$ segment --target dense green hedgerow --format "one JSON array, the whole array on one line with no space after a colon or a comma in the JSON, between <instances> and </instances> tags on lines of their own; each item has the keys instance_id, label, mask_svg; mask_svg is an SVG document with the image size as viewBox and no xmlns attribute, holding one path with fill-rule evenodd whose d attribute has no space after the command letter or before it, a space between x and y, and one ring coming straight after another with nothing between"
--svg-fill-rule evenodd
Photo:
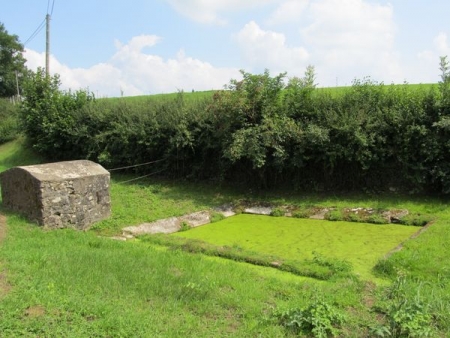
<instances>
[{"instance_id":1,"label":"dense green hedgerow","mask_svg":"<svg viewBox=\"0 0 450 338\"><path fill-rule=\"evenodd\" d=\"M142 174L160 173L170 177L231 180L262 188L285 185L295 188L318 190L335 189L377 191L394 188L410 192L432 191L442 193L450 193L450 84L447 58L441 58L442 80L439 85L428 88L378 84L369 79L355 80L352 86L336 95L315 88L313 69L309 68L303 79L293 78L286 81L286 74L271 77L268 71L258 75L242 72L242 81L232 80L226 89L198 100L186 100L183 92L166 100L95 100L87 91L65 92L58 91L58 78L49 78L39 71L24 89L25 100L21 110L26 134L41 153L53 159L89 158L111 168L161 160L160 162L134 169Z\"/></svg>"}]
</instances>

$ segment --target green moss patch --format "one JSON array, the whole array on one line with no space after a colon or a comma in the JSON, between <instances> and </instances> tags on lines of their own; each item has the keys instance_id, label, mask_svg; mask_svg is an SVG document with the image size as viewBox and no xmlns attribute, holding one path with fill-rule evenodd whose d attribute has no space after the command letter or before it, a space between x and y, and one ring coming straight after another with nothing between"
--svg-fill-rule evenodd
<instances>
[{"instance_id":1,"label":"green moss patch","mask_svg":"<svg viewBox=\"0 0 450 338\"><path fill-rule=\"evenodd\" d=\"M209 225L193 229L188 232L178 233L171 235L205 241L209 243L221 246L240 247L246 250L275 256L290 260L313 259L315 254L326 258L344 260L352 264L355 273L359 274L364 279L372 279L371 270L378 260L391 250L417 232L417 228L408 226L388 224L383 225L348 222L334 222L284 217L270 217L266 216L241 214Z\"/></svg>"}]
</instances>

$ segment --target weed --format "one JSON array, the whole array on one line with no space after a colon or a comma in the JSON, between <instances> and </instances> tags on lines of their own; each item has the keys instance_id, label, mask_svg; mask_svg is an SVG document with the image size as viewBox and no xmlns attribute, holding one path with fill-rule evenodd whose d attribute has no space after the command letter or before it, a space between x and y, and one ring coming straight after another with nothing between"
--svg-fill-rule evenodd
<instances>
[{"instance_id":1,"label":"weed","mask_svg":"<svg viewBox=\"0 0 450 338\"><path fill-rule=\"evenodd\" d=\"M387 301L382 305L380 310L385 314L388 323L391 336L396 337L430 337L435 335L429 305L424 303L418 289L415 295L411 296L408 289L409 289L407 278L403 273L400 273L392 285L387 290Z\"/></svg>"},{"instance_id":2,"label":"weed","mask_svg":"<svg viewBox=\"0 0 450 338\"><path fill-rule=\"evenodd\" d=\"M324 338L331 336L336 337L339 333L339 327L345 322L345 316L333 306L322 300L315 300L312 304L305 308L294 308L274 314L274 316L278 321L279 324L291 330L297 334L311 334L315 337Z\"/></svg>"},{"instance_id":3,"label":"weed","mask_svg":"<svg viewBox=\"0 0 450 338\"><path fill-rule=\"evenodd\" d=\"M180 225L180 229L177 231L182 232L183 232L187 231L191 229L191 227L187 222L183 221Z\"/></svg>"},{"instance_id":4,"label":"weed","mask_svg":"<svg viewBox=\"0 0 450 338\"><path fill-rule=\"evenodd\" d=\"M296 210L292 212L292 217L297 218L307 218L311 215L310 214L307 210Z\"/></svg>"},{"instance_id":5,"label":"weed","mask_svg":"<svg viewBox=\"0 0 450 338\"><path fill-rule=\"evenodd\" d=\"M329 210L325 215L325 219L331 221L340 221L344 220L344 218L343 214L341 210Z\"/></svg>"},{"instance_id":6,"label":"weed","mask_svg":"<svg viewBox=\"0 0 450 338\"><path fill-rule=\"evenodd\" d=\"M373 270L377 275L385 277L391 277L395 276L397 271L394 264L393 264L392 260L385 258L383 258L379 260L378 261L373 268Z\"/></svg>"},{"instance_id":7,"label":"weed","mask_svg":"<svg viewBox=\"0 0 450 338\"><path fill-rule=\"evenodd\" d=\"M220 221L224 219L225 219L225 217L222 213L218 212L212 212L210 215L210 222L213 223Z\"/></svg>"},{"instance_id":8,"label":"weed","mask_svg":"<svg viewBox=\"0 0 450 338\"><path fill-rule=\"evenodd\" d=\"M351 212L350 212L343 218L347 221L352 222L359 222L363 221L362 217L355 213Z\"/></svg>"},{"instance_id":9,"label":"weed","mask_svg":"<svg viewBox=\"0 0 450 338\"><path fill-rule=\"evenodd\" d=\"M428 215L418 214L408 214L400 219L400 223L405 225L420 226L424 226L429 223L432 219L432 217Z\"/></svg>"},{"instance_id":10,"label":"weed","mask_svg":"<svg viewBox=\"0 0 450 338\"><path fill-rule=\"evenodd\" d=\"M276 217L280 217L285 215L285 210L283 208L277 207L279 208L275 208L271 211L270 215Z\"/></svg>"},{"instance_id":11,"label":"weed","mask_svg":"<svg viewBox=\"0 0 450 338\"><path fill-rule=\"evenodd\" d=\"M366 219L366 222L376 224L387 224L389 223L387 219L380 214L379 213L375 213L371 215Z\"/></svg>"},{"instance_id":12,"label":"weed","mask_svg":"<svg viewBox=\"0 0 450 338\"><path fill-rule=\"evenodd\" d=\"M392 334L390 329L388 326L379 324L375 324L377 325L373 325L369 326L369 332L371 336L376 337L392 337Z\"/></svg>"},{"instance_id":13,"label":"weed","mask_svg":"<svg viewBox=\"0 0 450 338\"><path fill-rule=\"evenodd\" d=\"M313 257L312 261L316 263L321 266L324 266L329 268L334 272L338 274L349 274L352 270L352 264L344 260L326 258L322 255L314 251L313 252Z\"/></svg>"}]
</instances>

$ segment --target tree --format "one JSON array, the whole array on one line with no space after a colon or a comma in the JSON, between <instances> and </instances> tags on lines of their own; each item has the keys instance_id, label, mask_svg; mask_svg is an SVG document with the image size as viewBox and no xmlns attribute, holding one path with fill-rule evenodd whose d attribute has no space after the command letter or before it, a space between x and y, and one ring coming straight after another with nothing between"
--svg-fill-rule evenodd
<instances>
[{"instance_id":1,"label":"tree","mask_svg":"<svg viewBox=\"0 0 450 338\"><path fill-rule=\"evenodd\" d=\"M0 24L0 97L9 97L17 94L17 76L25 76L28 72L28 71L25 65L26 60L23 56L24 46L20 43L17 35L10 35L1 22Z\"/></svg>"},{"instance_id":2,"label":"tree","mask_svg":"<svg viewBox=\"0 0 450 338\"><path fill-rule=\"evenodd\" d=\"M443 105L447 107L447 110L450 103L450 65L447 56L441 56L440 59L440 66L439 68L441 72L441 81L439 81L440 93L441 91L443 101Z\"/></svg>"}]
</instances>

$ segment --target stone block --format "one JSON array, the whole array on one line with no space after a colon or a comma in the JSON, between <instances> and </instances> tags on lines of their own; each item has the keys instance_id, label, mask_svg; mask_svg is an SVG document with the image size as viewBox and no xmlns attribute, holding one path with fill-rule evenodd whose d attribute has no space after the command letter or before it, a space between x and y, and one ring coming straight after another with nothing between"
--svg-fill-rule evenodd
<instances>
[{"instance_id":1,"label":"stone block","mask_svg":"<svg viewBox=\"0 0 450 338\"><path fill-rule=\"evenodd\" d=\"M69 227L83 230L88 228L93 223L109 217L111 212L110 201L110 173L98 164L85 160L78 161L69 161L27 166L14 167L0 174L1 188L3 204L7 209L20 213L32 221L49 228L62 228Z\"/></svg>"}]
</instances>

